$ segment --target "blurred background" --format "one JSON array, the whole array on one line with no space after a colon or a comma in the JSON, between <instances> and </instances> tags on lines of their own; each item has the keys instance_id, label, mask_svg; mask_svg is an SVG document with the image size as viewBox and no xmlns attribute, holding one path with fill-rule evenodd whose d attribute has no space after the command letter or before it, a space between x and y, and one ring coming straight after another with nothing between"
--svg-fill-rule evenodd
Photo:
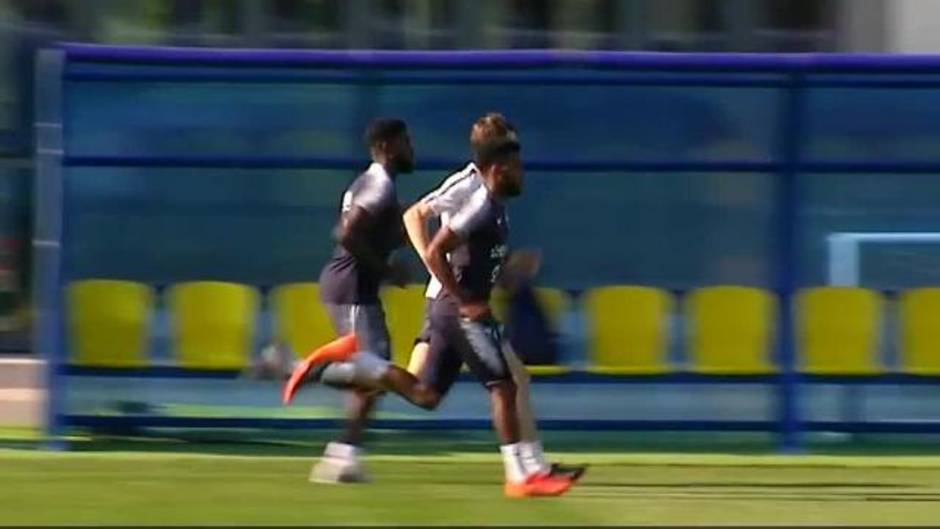
<instances>
[{"instance_id":1,"label":"blurred background","mask_svg":"<svg viewBox=\"0 0 940 529\"><path fill-rule=\"evenodd\" d=\"M454 523L767 523L935 523L940 492L936 441L940 420L940 0L0 0L0 467L11 476L0 485L0 521L88 523L425 523L436 518ZM563 503L534 507L490 502L479 510L480 489L499 483L486 394L468 375L433 415L390 397L382 401L367 450L378 479L366 498L341 487L303 489L307 458L318 454L342 416L342 394L320 388L305 389L290 408L280 404L281 380L256 376L259 358L309 350L333 337L314 284L333 247L330 238L342 190L367 162L360 135L371 117L390 114L407 120L417 153L417 171L397 183L402 203L409 204L467 162L469 125L490 110L503 112L519 127L527 170L527 192L511 205L512 245L538 248L545 259L534 292L559 340L551 354L538 355L530 391L550 449L564 461L594 464L582 487ZM550 50L525 56L564 64L425 67L393 65L369 52L323 63L257 60L285 50ZM422 272L408 288L383 290L395 362L405 363L423 312ZM628 56L618 67L597 67L598 55L558 53L554 50L667 52ZM248 61L221 63L212 48L247 48ZM65 440L74 452L55 458L38 447L62 448ZM501 292L494 303L500 316L512 311ZM207 454L242 454L245 458L199 460ZM132 46L139 60L119 59ZM790 457L801 449L824 457ZM167 46L197 48L168 55Z\"/></svg>"},{"instance_id":2,"label":"blurred background","mask_svg":"<svg viewBox=\"0 0 940 529\"><path fill-rule=\"evenodd\" d=\"M940 38L929 21L936 20L940 7L929 1L890 2L875 0L353 0L0 0L0 204L0 291L0 351L25 351L28 324L30 211L33 98L33 67L36 50L60 40L114 44L291 48L455 49L552 48L664 51L759 52L933 52Z\"/></svg>"},{"instance_id":3,"label":"blurred background","mask_svg":"<svg viewBox=\"0 0 940 529\"><path fill-rule=\"evenodd\" d=\"M940 147L940 107L935 74L818 75L791 108L785 71L735 72L716 82L677 72L671 79L632 84L623 78L648 75L576 68L504 72L471 69L461 75L489 80L467 86L439 71L374 67L377 81L361 80L362 71L283 69L299 80L265 79L266 71L180 65L131 65L79 60L67 65L65 114L66 186L62 285L97 277L155 288L157 302L141 310L139 332L146 340L132 359L110 357L79 339L82 323L75 323L62 350L69 362L94 367L180 367L168 291L176 284L207 279L246 285L267 301L232 318L248 336L247 359L277 338L276 302L268 296L280 285L315 280L330 251L329 235L341 190L366 159L358 137L374 115L395 114L409 121L418 154L420 170L399 185L404 204L414 200L467 160L466 133L474 118L487 111L502 110L519 126L532 169L530 190L513 210L514 244L540 247L546 260L538 283L544 288L564 344L554 362L571 368L611 367L643 374L706 371L699 353L717 351L721 372L762 376L779 369L777 296L783 272L797 289L836 285L864 287L850 298L823 296L809 321L821 317L822 338L797 341L797 357L817 356L816 374L851 375L939 369L930 346L911 356L906 335L931 325L933 313L911 325L893 305L902 293L940 284L940 183L933 170ZM931 53L940 50L940 4L928 1L826 0L375 0L166 0L110 1L0 0L0 349L16 354L30 352L34 175L33 125L42 95L34 81L37 51L64 41L117 45L262 48L453 50L530 48L674 52L826 52ZM552 399L551 384L540 391L550 417L577 418L585 398L611 403L598 418L712 417L762 420L777 415L773 388L742 385L691 389L587 384L583 400ZM100 412L117 398L152 386L151 402L178 399L177 413L215 413L242 382L208 385L170 377L146 381L77 371L68 386L70 410ZM935 420L932 387L879 388L880 396L868 402L870 416ZM652 307L651 319L637 332L651 343L647 352L621 355L633 337L616 333L601 347L597 323L605 313L644 323L643 307ZM813 394L808 416L852 421L862 400L836 386ZM226 159L252 158L341 160L297 168L179 163L186 156ZM277 395L267 386L242 392L236 403L256 407L250 415L268 415ZM718 284L749 290L718 292L717 302L699 315L692 292ZM453 417L485 417L485 408L470 396L453 399ZM916 232L926 239L867 242L850 234ZM642 286L641 298L594 297L610 285ZM716 342L699 341L695 328L717 320ZM731 308L741 311L747 321L708 319ZM796 194L783 198L779 182L788 173ZM831 316L848 306L857 328ZM555 82L562 78L598 81L581 86ZM406 331L395 343L406 349L411 339ZM493 74L514 77L507 88ZM851 342L849 353L830 347ZM336 407L329 399L308 405Z\"/></svg>"}]
</instances>

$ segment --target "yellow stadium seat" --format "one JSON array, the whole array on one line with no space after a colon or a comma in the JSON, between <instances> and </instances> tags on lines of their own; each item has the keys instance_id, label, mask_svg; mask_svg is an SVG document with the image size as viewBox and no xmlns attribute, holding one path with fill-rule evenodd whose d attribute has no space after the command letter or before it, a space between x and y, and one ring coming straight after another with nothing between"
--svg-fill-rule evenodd
<instances>
[{"instance_id":1,"label":"yellow stadium seat","mask_svg":"<svg viewBox=\"0 0 940 529\"><path fill-rule=\"evenodd\" d=\"M588 321L588 351L592 364L588 371L607 374L661 374L669 371L667 356L669 337L668 320L673 308L672 296L668 292L654 288L631 286L610 286L592 290L587 293L585 301L585 314Z\"/></svg>"},{"instance_id":2,"label":"yellow stadium seat","mask_svg":"<svg viewBox=\"0 0 940 529\"><path fill-rule=\"evenodd\" d=\"M256 319L259 305L259 295L254 288L241 284L207 281L179 283L168 291L168 305L174 349L181 367L196 369L243 369L250 363Z\"/></svg>"},{"instance_id":3,"label":"yellow stadium seat","mask_svg":"<svg viewBox=\"0 0 940 529\"><path fill-rule=\"evenodd\" d=\"M818 287L804 290L797 295L797 336L798 350L801 355L801 368L805 373L824 375L871 375L880 373L882 369L877 361L883 301L881 295L871 290L851 287Z\"/></svg>"},{"instance_id":4,"label":"yellow stadium seat","mask_svg":"<svg viewBox=\"0 0 940 529\"><path fill-rule=\"evenodd\" d=\"M899 307L899 348L901 360L901 370L906 373L921 375L940 375L940 288L921 288L908 291L901 296Z\"/></svg>"},{"instance_id":5,"label":"yellow stadium seat","mask_svg":"<svg viewBox=\"0 0 940 529\"><path fill-rule=\"evenodd\" d=\"M336 338L332 323L326 310L319 298L319 287L317 283L309 282L300 282L281 285L273 289L269 295L270 305L273 314L275 335L279 341L287 345L297 357L304 357L315 348Z\"/></svg>"},{"instance_id":6,"label":"yellow stadium seat","mask_svg":"<svg viewBox=\"0 0 940 529\"><path fill-rule=\"evenodd\" d=\"M390 343L393 362L402 367L407 367L413 347L415 339L420 331L423 322L425 305L425 285L413 284L403 288L387 287L382 290L381 296L386 317L386 321L390 337Z\"/></svg>"},{"instance_id":7,"label":"yellow stadium seat","mask_svg":"<svg viewBox=\"0 0 940 529\"><path fill-rule=\"evenodd\" d=\"M688 350L692 371L705 374L767 374L773 371L771 359L772 332L777 310L775 298L769 293L760 289L737 286L717 286L698 289L689 294L685 309L689 330Z\"/></svg>"},{"instance_id":8,"label":"yellow stadium seat","mask_svg":"<svg viewBox=\"0 0 940 529\"><path fill-rule=\"evenodd\" d=\"M554 326L558 332L563 315L570 310L571 302L570 297L565 291L556 288L542 287L537 287L535 290L537 299L540 306L545 312L549 320Z\"/></svg>"},{"instance_id":9,"label":"yellow stadium seat","mask_svg":"<svg viewBox=\"0 0 940 529\"><path fill-rule=\"evenodd\" d=\"M531 376L544 376L563 375L571 372L571 368L560 365L526 365L526 369Z\"/></svg>"},{"instance_id":10,"label":"yellow stadium seat","mask_svg":"<svg viewBox=\"0 0 940 529\"><path fill-rule=\"evenodd\" d=\"M67 288L67 320L71 349L76 364L91 367L139 368L147 365L147 353L150 337L150 326L156 297L152 288L140 283L112 280L82 280L71 283Z\"/></svg>"}]
</instances>

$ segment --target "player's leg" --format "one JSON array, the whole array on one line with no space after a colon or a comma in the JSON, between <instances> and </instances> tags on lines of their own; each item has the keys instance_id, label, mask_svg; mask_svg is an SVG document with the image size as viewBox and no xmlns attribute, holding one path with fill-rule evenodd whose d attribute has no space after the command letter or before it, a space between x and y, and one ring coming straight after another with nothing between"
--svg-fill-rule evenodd
<instances>
[{"instance_id":1,"label":"player's leg","mask_svg":"<svg viewBox=\"0 0 940 529\"><path fill-rule=\"evenodd\" d=\"M531 406L529 390L530 376L523 363L507 341L503 342L503 356L507 364L516 387L516 407L519 421L520 435L522 441L531 443L538 442L537 424Z\"/></svg>"},{"instance_id":2,"label":"player's leg","mask_svg":"<svg viewBox=\"0 0 940 529\"><path fill-rule=\"evenodd\" d=\"M304 369L309 374L298 378L305 380L317 380L338 389L355 389L367 391L391 391L401 396L416 406L432 411L438 404L440 397L435 390L404 369L368 351L360 351L326 360L314 358ZM284 396L285 405L291 401L294 393L285 389ZM298 377L296 369L291 381Z\"/></svg>"},{"instance_id":3,"label":"player's leg","mask_svg":"<svg viewBox=\"0 0 940 529\"><path fill-rule=\"evenodd\" d=\"M572 485L572 479L562 476L553 476L527 467L524 461L516 403L516 387L502 350L502 341L496 322L492 320L478 321L452 318L455 345L460 351L465 363L488 390L490 395L493 425L500 439L505 472L505 494L514 497L563 494Z\"/></svg>"},{"instance_id":4,"label":"player's leg","mask_svg":"<svg viewBox=\"0 0 940 529\"><path fill-rule=\"evenodd\" d=\"M330 443L321 461L313 468L311 477L314 481L334 483L343 482L359 482L366 481L367 477L360 459L363 433L378 397L377 392L364 389L355 389L348 394L346 429L338 442ZM384 312L380 304L364 305L328 306L328 310L338 333L354 335L359 349L387 360L390 356L388 332L385 323ZM345 374L350 369L338 363L327 364L320 374L321 381L341 387L349 386Z\"/></svg>"},{"instance_id":5,"label":"player's leg","mask_svg":"<svg viewBox=\"0 0 940 529\"><path fill-rule=\"evenodd\" d=\"M408 366L408 370L420 384L409 381L396 384L398 386L418 386L432 389L425 404L425 409L434 409L448 392L458 378L462 362L459 352L452 349L443 335L433 330L430 323L430 310L435 301L429 300L421 330L415 340L415 345Z\"/></svg>"},{"instance_id":6,"label":"player's leg","mask_svg":"<svg viewBox=\"0 0 940 529\"><path fill-rule=\"evenodd\" d=\"M421 330L415 340L413 348L407 368L408 372L421 379L428 366L428 356L430 345L430 322L427 309L426 308ZM428 299L428 308L432 301Z\"/></svg>"},{"instance_id":7,"label":"player's leg","mask_svg":"<svg viewBox=\"0 0 940 529\"><path fill-rule=\"evenodd\" d=\"M368 391L385 390L395 392L413 404L428 410L434 409L453 382L447 375L451 370L449 365L443 365L427 360L433 355L430 350L431 334L430 327L428 323L417 340L428 347L420 360L412 366L421 378L391 363L386 355L378 355L370 351L388 347L371 346L359 347L357 343L370 341L367 336L371 328L360 329L324 346L312 353L294 373L285 389L284 402L289 403L296 389L306 381L313 380L341 389L358 389ZM338 323L337 332L341 334L352 328L343 314L348 314L348 308L328 306L332 319ZM383 344L388 344L384 323L381 328L373 325L372 334L384 337ZM377 316L371 320L385 322Z\"/></svg>"},{"instance_id":8,"label":"player's leg","mask_svg":"<svg viewBox=\"0 0 940 529\"><path fill-rule=\"evenodd\" d=\"M356 446L361 446L363 439L365 429L372 412L378 400L379 393L375 391L357 389L349 392L347 400L347 423L346 428L341 438L341 442Z\"/></svg>"},{"instance_id":9,"label":"player's leg","mask_svg":"<svg viewBox=\"0 0 940 529\"><path fill-rule=\"evenodd\" d=\"M426 341L420 340L416 340L411 354L407 368L407 371L418 377L426 365L429 345Z\"/></svg>"},{"instance_id":10,"label":"player's leg","mask_svg":"<svg viewBox=\"0 0 940 529\"><path fill-rule=\"evenodd\" d=\"M491 406L491 415L495 430L503 445L519 444L521 440L520 436L518 415L515 407L516 395L516 386L511 379L489 384L487 388L490 394ZM527 469L522 471L523 476L529 474Z\"/></svg>"},{"instance_id":11,"label":"player's leg","mask_svg":"<svg viewBox=\"0 0 940 529\"><path fill-rule=\"evenodd\" d=\"M537 424L531 403L530 389L530 376L524 364L512 348L508 340L504 340L502 351L516 387L516 408L518 417L521 448L526 466L532 471L543 473L561 474L578 480L584 473L587 468L583 465L572 465L550 464L544 454L543 447L538 434Z\"/></svg>"}]
</instances>

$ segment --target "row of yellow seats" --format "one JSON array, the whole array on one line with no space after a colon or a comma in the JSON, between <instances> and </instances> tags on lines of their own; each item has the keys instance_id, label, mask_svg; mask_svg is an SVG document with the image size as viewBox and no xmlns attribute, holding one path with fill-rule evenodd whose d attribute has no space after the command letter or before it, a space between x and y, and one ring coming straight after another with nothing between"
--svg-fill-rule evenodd
<instances>
[{"instance_id":1,"label":"row of yellow seats","mask_svg":"<svg viewBox=\"0 0 940 529\"><path fill-rule=\"evenodd\" d=\"M179 283L167 289L166 304L169 317L172 348L181 367L197 369L242 369L250 363L260 296L255 288L243 284L209 281ZM128 281L92 279L73 282L67 289L67 318L74 363L81 366L132 368L147 366L151 324L156 305L156 291L148 285ZM276 338L286 344L299 355L335 337L327 315L319 300L319 289L316 283L301 282L278 286L270 292L269 305L274 316ZM390 288L382 292L395 362L406 366L413 342L422 324L424 309L424 285L410 285L404 289ZM540 295L554 315L567 309L567 299L562 292L547 289ZM500 315L505 313L505 295L497 292L496 306Z\"/></svg>"},{"instance_id":2,"label":"row of yellow seats","mask_svg":"<svg viewBox=\"0 0 940 529\"><path fill-rule=\"evenodd\" d=\"M209 281L174 284L166 291L166 305L169 318L171 344L179 366L194 369L241 369L249 365L254 342L256 322L261 300L257 289L243 284ZM81 366L134 368L147 366L152 316L156 306L156 291L148 285L127 281L91 279L74 282L67 289L67 321L74 363ZM320 303L317 283L295 283L279 286L270 292L269 303L274 315L276 337L300 354L335 337L328 316ZM409 328L412 341L420 326L423 307L420 286L415 285L404 289L389 289L384 293L390 326L397 351L402 351L405 329Z\"/></svg>"},{"instance_id":3,"label":"row of yellow seats","mask_svg":"<svg viewBox=\"0 0 940 529\"><path fill-rule=\"evenodd\" d=\"M766 374L776 371L772 358L774 326L777 315L777 299L765 290L734 286L698 288L689 295L683 309L688 328L687 352L693 372L708 374ZM674 296L662 289L630 286L612 286L589 290L584 298L590 371L612 374L656 374L676 371L669 363L670 320L675 308ZM878 359L884 299L879 293L859 288L824 287L802 290L796 299L797 349L801 371L817 374L877 374L884 370ZM235 369L245 367L250 360L259 296L254 287L220 282L191 282L172 286L167 293L173 348L182 367L210 369ZM70 333L76 363L90 366L141 367L147 364L146 353L155 295L149 286L126 281L88 280L71 284L68 291ZM940 288L908 290L900 300L902 372L940 375ZM334 337L329 320L318 300L318 286L314 283L296 283L273 288L269 301L275 320L275 335L299 354ZM424 308L423 286L412 285L404 289L385 289L383 293L395 362L406 365L413 339L420 327ZM536 294L554 322L570 308L570 298L560 290L541 287ZM493 303L498 316L505 316L506 294L497 292ZM548 373L564 371L560 368L542 367L533 371Z\"/></svg>"},{"instance_id":4,"label":"row of yellow seats","mask_svg":"<svg viewBox=\"0 0 940 529\"><path fill-rule=\"evenodd\" d=\"M773 360L775 323L778 313L777 297L764 290L737 286L716 286L693 290L684 303L684 319L688 328L686 347L691 372L706 374L769 374L777 371ZM844 287L819 287L801 290L795 298L795 340L798 369L804 373L820 375L874 375L886 372L880 358L885 300L880 293L868 289ZM674 371L667 359L670 336L668 323L676 302L671 294L663 290L643 287L615 286L588 291L585 301L591 371L615 374L654 374ZM897 337L901 373L940 376L940 288L920 288L903 292L898 305L899 330Z\"/></svg>"}]
</instances>

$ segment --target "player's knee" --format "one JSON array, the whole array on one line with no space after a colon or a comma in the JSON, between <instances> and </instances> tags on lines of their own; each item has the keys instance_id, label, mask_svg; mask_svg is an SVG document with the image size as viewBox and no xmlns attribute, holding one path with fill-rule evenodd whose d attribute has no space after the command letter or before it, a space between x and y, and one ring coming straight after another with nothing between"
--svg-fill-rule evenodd
<instances>
[{"instance_id":1,"label":"player's knee","mask_svg":"<svg viewBox=\"0 0 940 529\"><path fill-rule=\"evenodd\" d=\"M426 342L417 342L412 351L407 370L412 374L417 376L426 366L429 346Z\"/></svg>"},{"instance_id":2,"label":"player's knee","mask_svg":"<svg viewBox=\"0 0 940 529\"><path fill-rule=\"evenodd\" d=\"M504 399L508 401L515 399L517 388L513 380L508 379L493 383L489 387L491 393L495 398Z\"/></svg>"},{"instance_id":3,"label":"player's knee","mask_svg":"<svg viewBox=\"0 0 940 529\"><path fill-rule=\"evenodd\" d=\"M440 394L432 388L422 385L416 393L415 404L420 407L426 410L431 411L437 408L442 400Z\"/></svg>"}]
</instances>

